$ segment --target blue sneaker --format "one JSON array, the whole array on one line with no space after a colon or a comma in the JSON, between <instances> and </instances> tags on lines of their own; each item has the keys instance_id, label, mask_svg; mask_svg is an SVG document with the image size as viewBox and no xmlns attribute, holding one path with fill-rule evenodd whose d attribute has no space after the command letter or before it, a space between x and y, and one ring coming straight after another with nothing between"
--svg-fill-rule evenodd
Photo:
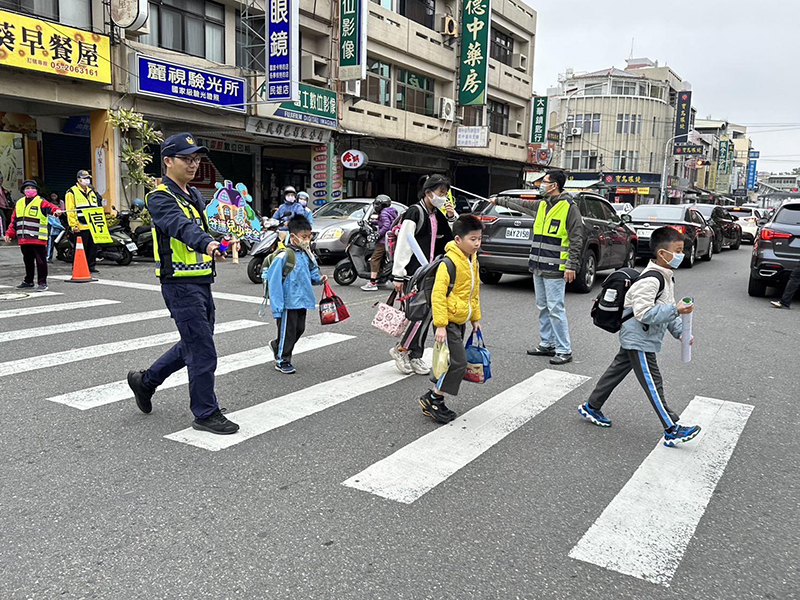
<instances>
[{"instance_id":1,"label":"blue sneaker","mask_svg":"<svg viewBox=\"0 0 800 600\"><path fill-rule=\"evenodd\" d=\"M664 445L668 447L675 447L676 445L690 441L696 437L701 432L701 427L696 425L694 426L684 426L676 425L670 430L666 430L664 436Z\"/></svg>"},{"instance_id":2,"label":"blue sneaker","mask_svg":"<svg viewBox=\"0 0 800 600\"><path fill-rule=\"evenodd\" d=\"M280 372L284 374L295 374L296 370L290 363L284 362L282 363L278 363L275 365L275 369Z\"/></svg>"},{"instance_id":3,"label":"blue sneaker","mask_svg":"<svg viewBox=\"0 0 800 600\"><path fill-rule=\"evenodd\" d=\"M610 427L612 424L611 420L609 419L599 410L594 409L589 406L588 402L587 402L578 407L579 414L585 419L600 427Z\"/></svg>"}]
</instances>

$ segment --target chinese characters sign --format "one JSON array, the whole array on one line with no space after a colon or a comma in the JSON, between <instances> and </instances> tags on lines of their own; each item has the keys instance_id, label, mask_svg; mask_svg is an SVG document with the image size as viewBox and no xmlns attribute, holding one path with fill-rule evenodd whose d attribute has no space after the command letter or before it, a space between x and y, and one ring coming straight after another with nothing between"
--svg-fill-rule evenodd
<instances>
[{"instance_id":1,"label":"chinese characters sign","mask_svg":"<svg viewBox=\"0 0 800 600\"><path fill-rule=\"evenodd\" d=\"M731 155L730 148L732 144L728 139L725 138L720 140L718 153L716 186L715 189L717 192L726 193L730 191Z\"/></svg>"},{"instance_id":2,"label":"chinese characters sign","mask_svg":"<svg viewBox=\"0 0 800 600\"><path fill-rule=\"evenodd\" d=\"M299 97L299 0L268 0L267 43L266 91L265 95L267 102L297 101Z\"/></svg>"},{"instance_id":3,"label":"chinese characters sign","mask_svg":"<svg viewBox=\"0 0 800 600\"><path fill-rule=\"evenodd\" d=\"M691 104L692 92L687 91L683 91L678 93L678 103L676 111L676 121L675 130L676 142L687 142L691 118Z\"/></svg>"},{"instance_id":4,"label":"chinese characters sign","mask_svg":"<svg viewBox=\"0 0 800 600\"><path fill-rule=\"evenodd\" d=\"M287 119L335 129L338 123L337 116L337 94L330 90L300 83L299 88L299 99L295 102L284 102L277 107L273 107L262 116L275 116ZM263 100L266 96L266 84L262 84L258 91L259 98Z\"/></svg>"},{"instance_id":5,"label":"chinese characters sign","mask_svg":"<svg viewBox=\"0 0 800 600\"><path fill-rule=\"evenodd\" d=\"M111 55L109 37L102 35L0 10L0 64L8 66L108 84L111 84Z\"/></svg>"},{"instance_id":6,"label":"chinese characters sign","mask_svg":"<svg viewBox=\"0 0 800 600\"><path fill-rule=\"evenodd\" d=\"M489 128L484 126L458 126L457 131L456 147L486 148L489 144L489 137L488 132Z\"/></svg>"},{"instance_id":7,"label":"chinese characters sign","mask_svg":"<svg viewBox=\"0 0 800 600\"><path fill-rule=\"evenodd\" d=\"M458 99L458 104L462 106L486 104L486 95L488 72L490 22L491 14L491 0L463 0L462 15L460 69Z\"/></svg>"},{"instance_id":8,"label":"chinese characters sign","mask_svg":"<svg viewBox=\"0 0 800 600\"><path fill-rule=\"evenodd\" d=\"M339 53L340 71L340 79L344 81L353 80L362 80L366 78L366 34L368 17L367 8L368 0L340 0L340 49Z\"/></svg>"},{"instance_id":9,"label":"chinese characters sign","mask_svg":"<svg viewBox=\"0 0 800 600\"><path fill-rule=\"evenodd\" d=\"M756 190L757 170L757 161L753 159L748 161L747 182L747 186L746 186L748 190Z\"/></svg>"},{"instance_id":10,"label":"chinese characters sign","mask_svg":"<svg viewBox=\"0 0 800 600\"><path fill-rule=\"evenodd\" d=\"M85 217L90 229L90 233L94 242L98 244L112 243L113 241L110 235L103 207L81 208L82 215Z\"/></svg>"},{"instance_id":11,"label":"chinese characters sign","mask_svg":"<svg viewBox=\"0 0 800 600\"><path fill-rule=\"evenodd\" d=\"M676 142L673 149L673 154L677 156L678 155L702 155L704 152L704 148L702 145L687 143L689 142Z\"/></svg>"},{"instance_id":12,"label":"chinese characters sign","mask_svg":"<svg viewBox=\"0 0 800 600\"><path fill-rule=\"evenodd\" d=\"M218 74L210 71L173 63L159 59L137 54L136 59L137 69L136 86L136 93L231 110L245 113L245 104L246 81L242 78Z\"/></svg>"},{"instance_id":13,"label":"chinese characters sign","mask_svg":"<svg viewBox=\"0 0 800 600\"><path fill-rule=\"evenodd\" d=\"M533 108L532 113L531 143L537 144L542 144L546 142L548 133L547 130L547 109L548 101L547 97L535 97L532 101Z\"/></svg>"}]
</instances>

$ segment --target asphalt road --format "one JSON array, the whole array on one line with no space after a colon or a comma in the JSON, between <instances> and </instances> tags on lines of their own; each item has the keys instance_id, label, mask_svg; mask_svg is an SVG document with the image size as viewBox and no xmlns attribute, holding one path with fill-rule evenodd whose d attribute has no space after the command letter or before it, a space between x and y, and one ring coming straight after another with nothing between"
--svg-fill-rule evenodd
<instances>
[{"instance_id":1,"label":"asphalt road","mask_svg":"<svg viewBox=\"0 0 800 600\"><path fill-rule=\"evenodd\" d=\"M503 425L505 434L410 504L341 484L438 428L421 414L415 399L429 386L423 377L408 377L385 386L366 376L334 381L387 361L391 340L370 327L374 302L384 295L339 288L353 318L323 329L311 313L306 338L330 333L351 336L296 356L297 376L280 375L271 364L237 365L217 379L217 395L230 414L296 392L285 401L290 413L307 414L216 452L163 437L191 426L186 385L158 391L152 415L142 415L129 398L81 410L49 400L71 392L78 402L104 393L87 389L122 380L130 368L145 368L169 346L105 346L95 357L90 347L175 332L168 317L113 324L113 317L165 308L159 293L146 288L70 283L51 279L51 290L64 295L0 301L0 333L112 317L103 327L0 341L0 385L3 413L0 423L0 598L79 598L584 599L800 599L800 452L797 441L800 424L796 380L800 312L775 310L746 293L750 249L746 246L677 273L677 292L696 297L693 363L681 364L679 343L667 338L660 361L670 407L681 413L696 395L754 407L740 435L716 432L735 446L731 455L703 467L723 471L691 527L647 525L659 553L686 546L666 586L568 556L619 493L629 489L645 461L658 472L704 448L704 434L687 446L651 456L662 437L657 417L631 375L605 407L614 427L602 430L581 420L576 411L617 350L616 337L593 327L589 319L590 295L569 295L567 301L575 362L559 370L592 378L561 397L548 398L532 418ZM527 279L511 279L482 289L485 338L492 354L494 378L484 386L466 384L450 406L462 415L548 368L546 360L527 357L524 350L537 342L532 286ZM270 323L216 335L219 357L264 348L275 332ZM221 264L215 291L257 297L260 290L246 279L244 265ZM685 470L668 484L662 502L666 514L698 499L690 482L695 474ZM154 285L151 263L125 267L100 265L102 280ZM416 443L417 474L447 470L452 457L438 444ZM218 298L217 325L238 320L259 321L257 303ZM0 247L0 285L16 285L22 276L21 258L14 247ZM118 302L72 310L51 310L55 305L102 299ZM1 312L39 306L40 314L4 318ZM637 554L636 533L630 533L630 553ZM54 275L68 273L64 265L55 265Z\"/></svg>"}]
</instances>

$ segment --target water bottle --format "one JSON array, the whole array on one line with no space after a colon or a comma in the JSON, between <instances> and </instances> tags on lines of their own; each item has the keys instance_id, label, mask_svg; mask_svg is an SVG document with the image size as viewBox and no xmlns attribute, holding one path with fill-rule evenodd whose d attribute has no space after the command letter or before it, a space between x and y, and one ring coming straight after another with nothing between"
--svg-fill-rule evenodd
<instances>
[{"instance_id":1,"label":"water bottle","mask_svg":"<svg viewBox=\"0 0 800 600\"><path fill-rule=\"evenodd\" d=\"M220 242L219 251L220 253L225 254L227 251L229 247L231 240L232 239L230 235L227 235L223 237L223 238Z\"/></svg>"}]
</instances>

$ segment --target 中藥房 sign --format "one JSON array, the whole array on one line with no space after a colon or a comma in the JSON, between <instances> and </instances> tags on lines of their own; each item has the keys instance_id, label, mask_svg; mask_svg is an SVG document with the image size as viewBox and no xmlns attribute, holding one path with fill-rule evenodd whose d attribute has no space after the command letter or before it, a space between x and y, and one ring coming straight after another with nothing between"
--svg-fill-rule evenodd
<instances>
[{"instance_id":1,"label":"\u4e2d\u85e5\u623f sign","mask_svg":"<svg viewBox=\"0 0 800 600\"><path fill-rule=\"evenodd\" d=\"M246 80L242 78L219 74L211 71L174 63L140 54L136 54L135 92L140 94L245 113Z\"/></svg>"},{"instance_id":2,"label":"\u4e2d\u85e5\u623f sign","mask_svg":"<svg viewBox=\"0 0 800 600\"><path fill-rule=\"evenodd\" d=\"M267 0L266 50L267 62L266 66L265 101L272 102L298 101L299 96L299 54L300 50L299 29L299 0Z\"/></svg>"},{"instance_id":3,"label":"\u4e2d\u85e5\u623f sign","mask_svg":"<svg viewBox=\"0 0 800 600\"><path fill-rule=\"evenodd\" d=\"M548 137L547 126L547 113L548 97L535 97L532 101L532 120L531 143L545 143Z\"/></svg>"},{"instance_id":4,"label":"\u4e2d\u85e5\u623f sign","mask_svg":"<svg viewBox=\"0 0 800 600\"><path fill-rule=\"evenodd\" d=\"M367 8L369 0L339 0L340 5L339 79L344 81L355 80L359 81L366 78L366 57L368 12Z\"/></svg>"},{"instance_id":5,"label":"\u4e2d\u85e5\u623f sign","mask_svg":"<svg viewBox=\"0 0 800 600\"><path fill-rule=\"evenodd\" d=\"M486 104L486 96L488 72L489 46L489 38L491 18L491 0L463 0L462 9L461 48L459 74L458 104L462 106Z\"/></svg>"},{"instance_id":6,"label":"\u4e2d\u85e5\u623f sign","mask_svg":"<svg viewBox=\"0 0 800 600\"><path fill-rule=\"evenodd\" d=\"M107 84L111 84L111 55L110 42L107 36L11 12L0 10L0 64L7 66Z\"/></svg>"}]
</instances>

